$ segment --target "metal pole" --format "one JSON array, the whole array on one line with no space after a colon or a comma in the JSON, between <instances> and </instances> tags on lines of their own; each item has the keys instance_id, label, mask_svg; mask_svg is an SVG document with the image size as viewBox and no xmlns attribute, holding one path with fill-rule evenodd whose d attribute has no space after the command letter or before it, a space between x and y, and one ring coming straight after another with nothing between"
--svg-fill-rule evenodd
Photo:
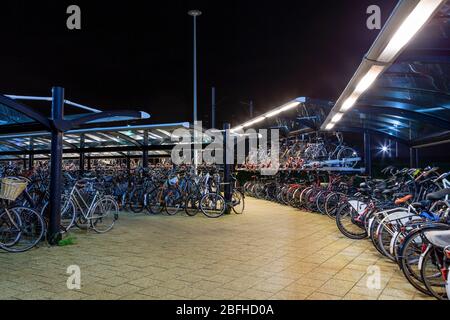
<instances>
[{"instance_id":1,"label":"metal pole","mask_svg":"<svg viewBox=\"0 0 450 320\"><path fill-rule=\"evenodd\" d=\"M31 171L34 167L34 154L30 152L28 160L29 162L28 166ZM34 141L33 137L30 137L29 148L30 151L33 151L34 147Z\"/></svg>"},{"instance_id":2,"label":"metal pole","mask_svg":"<svg viewBox=\"0 0 450 320\"><path fill-rule=\"evenodd\" d=\"M87 170L90 171L91 169L91 158L88 154L87 159Z\"/></svg>"},{"instance_id":3,"label":"metal pole","mask_svg":"<svg viewBox=\"0 0 450 320\"><path fill-rule=\"evenodd\" d=\"M143 168L147 168L148 166L148 149L146 148L148 145L149 140L148 137L148 130L144 130L143 142L144 148L143 152L142 165Z\"/></svg>"},{"instance_id":4,"label":"metal pole","mask_svg":"<svg viewBox=\"0 0 450 320\"><path fill-rule=\"evenodd\" d=\"M193 56L193 67L194 87L193 108L194 116L193 114L194 124L194 167L196 173L197 171L197 144L196 146L197 140L197 136L195 128L196 128L197 122L197 35L196 20L197 16L194 15L193 28L193 51L194 49Z\"/></svg>"},{"instance_id":5,"label":"metal pole","mask_svg":"<svg viewBox=\"0 0 450 320\"><path fill-rule=\"evenodd\" d=\"M193 100L194 98L193 105L193 115L194 125L197 121L197 33L196 18L198 17L194 15L193 24L193 68L194 86L193 91L194 89L194 95Z\"/></svg>"},{"instance_id":6,"label":"metal pole","mask_svg":"<svg viewBox=\"0 0 450 320\"><path fill-rule=\"evenodd\" d=\"M127 174L130 175L131 171L131 159L129 155L129 151L126 158L126 160Z\"/></svg>"},{"instance_id":7,"label":"metal pole","mask_svg":"<svg viewBox=\"0 0 450 320\"><path fill-rule=\"evenodd\" d=\"M196 21L197 17L203 14L198 10L191 10L187 13L194 18L193 21L193 76L194 80L193 91L193 123L195 129L197 124L197 66L197 28ZM196 147L197 140L197 136L196 131L194 128L194 168L196 173L197 167L197 145Z\"/></svg>"},{"instance_id":8,"label":"metal pole","mask_svg":"<svg viewBox=\"0 0 450 320\"><path fill-rule=\"evenodd\" d=\"M216 116L215 111L216 113L216 92L215 87L212 87L212 96L211 113L211 128L215 129Z\"/></svg>"},{"instance_id":9,"label":"metal pole","mask_svg":"<svg viewBox=\"0 0 450 320\"><path fill-rule=\"evenodd\" d=\"M365 133L364 131L364 159L366 174L370 176L372 175L372 166L371 147L371 138L370 134L366 131Z\"/></svg>"},{"instance_id":10,"label":"metal pole","mask_svg":"<svg viewBox=\"0 0 450 320\"><path fill-rule=\"evenodd\" d=\"M231 175L233 170L233 164L228 161L231 156L228 154L233 151L232 146L228 146L230 131L231 127L229 123L225 123L223 127L224 131L224 154L223 152L224 158L224 194L226 203L231 203L232 199L232 179ZM225 213L230 213L230 206L227 205L227 209Z\"/></svg>"},{"instance_id":11,"label":"metal pole","mask_svg":"<svg viewBox=\"0 0 450 320\"><path fill-rule=\"evenodd\" d=\"M56 245L61 238L60 228L61 208L61 192L62 170L63 138L63 132L59 130L56 127L52 129L51 136L51 157L50 180L50 197L49 204L50 214L49 218L47 240L52 245ZM54 124L57 121L62 121L64 114L64 89L60 87L54 87L52 91L52 120Z\"/></svg>"},{"instance_id":12,"label":"metal pole","mask_svg":"<svg viewBox=\"0 0 450 320\"><path fill-rule=\"evenodd\" d=\"M82 175L84 174L85 166L85 154L83 150L85 146L85 136L86 135L82 134L80 136L80 150L79 165L80 175Z\"/></svg>"}]
</instances>

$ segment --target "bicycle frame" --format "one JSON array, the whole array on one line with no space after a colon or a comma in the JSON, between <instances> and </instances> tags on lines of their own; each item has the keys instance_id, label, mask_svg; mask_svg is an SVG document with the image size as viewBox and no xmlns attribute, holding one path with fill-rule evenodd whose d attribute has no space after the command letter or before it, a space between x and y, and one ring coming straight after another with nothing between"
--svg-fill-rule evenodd
<instances>
[{"instance_id":1,"label":"bicycle frame","mask_svg":"<svg viewBox=\"0 0 450 320\"><path fill-rule=\"evenodd\" d=\"M95 203L99 196L99 192L97 190L95 193L94 197L89 205L88 205L83 196L80 192L77 186L78 185L74 185L70 193L69 194L69 201L72 201L74 204L76 209L80 211L82 215L85 219L89 220L93 219L90 216ZM84 211L84 208L87 208L87 211ZM79 200L77 199L80 199L82 203L81 204Z\"/></svg>"}]
</instances>

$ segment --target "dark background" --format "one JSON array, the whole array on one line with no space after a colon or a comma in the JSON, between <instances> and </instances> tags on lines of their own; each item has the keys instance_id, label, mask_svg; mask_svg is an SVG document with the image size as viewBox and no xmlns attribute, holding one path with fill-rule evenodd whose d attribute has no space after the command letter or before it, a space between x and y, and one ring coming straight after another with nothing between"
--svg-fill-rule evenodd
<instances>
[{"instance_id":1,"label":"dark background","mask_svg":"<svg viewBox=\"0 0 450 320\"><path fill-rule=\"evenodd\" d=\"M192 121L192 18L186 14L189 9L200 9L204 14L198 18L199 118L206 122L210 120L211 86L217 87L218 126L224 121L239 123L248 117L248 107L239 103L253 100L256 113L263 112L299 96L335 100L339 96L377 35L379 31L366 29L366 10L369 5L376 4L381 6L383 24L398 1L389 0L279 1L233 0L185 1L169 1L32 1L3 1L0 16L0 30L2 42L0 92L5 93L35 95L48 95L53 85L65 86L68 99L103 109L139 109L151 113L156 122ZM66 9L71 3L82 7L82 31L66 29Z\"/></svg>"},{"instance_id":2,"label":"dark background","mask_svg":"<svg viewBox=\"0 0 450 320\"><path fill-rule=\"evenodd\" d=\"M199 117L207 128L210 124L211 87L215 85L217 92L217 128L227 121L236 126L249 118L248 106L241 103L253 100L256 114L265 112L294 98L301 96L336 101L380 31L366 28L367 7L374 4L381 7L383 25L396 4L397 0L334 0L326 1L306 0L302 1L230 0L189 1L185 0L161 1L29 1L2 1L0 16L0 36L2 43L0 55L0 93L50 96L51 87L57 85L65 87L67 99L104 110L115 109L135 109L150 112L154 123L192 121L192 26L193 18L187 15L189 9L200 9L204 14L198 18L198 43ZM82 30L68 30L66 8L74 3L81 7ZM361 148L361 138L346 135L346 141ZM408 150L404 148L399 151L404 164L408 163ZM425 158L433 158L436 153L429 149L422 153ZM374 146L380 147L385 141L374 137ZM38 106L49 111L49 104Z\"/></svg>"}]
</instances>

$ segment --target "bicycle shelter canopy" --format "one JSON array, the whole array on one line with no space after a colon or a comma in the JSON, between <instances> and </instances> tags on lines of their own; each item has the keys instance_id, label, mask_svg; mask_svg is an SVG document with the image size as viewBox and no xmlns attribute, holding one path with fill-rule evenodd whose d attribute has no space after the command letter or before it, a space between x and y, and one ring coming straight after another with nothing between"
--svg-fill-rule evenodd
<instances>
[{"instance_id":1,"label":"bicycle shelter canopy","mask_svg":"<svg viewBox=\"0 0 450 320\"><path fill-rule=\"evenodd\" d=\"M440 10L410 43L404 51L361 97L351 109L344 113L342 118L332 130L337 131L357 131L383 135L393 140L397 140L413 148L419 148L442 143L450 142L450 43L449 39L450 29L450 7L447 3ZM336 103L322 126L322 130L329 123L331 118L341 111Z\"/></svg>"},{"instance_id":2,"label":"bicycle shelter canopy","mask_svg":"<svg viewBox=\"0 0 450 320\"><path fill-rule=\"evenodd\" d=\"M64 118L70 121L76 121L83 118L96 117L74 129L65 131L63 138L63 158L68 159L78 159L81 153L88 154L91 159L104 158L142 157L144 152L147 152L149 157L170 157L170 150L179 142L171 140L174 130L181 129L191 130L188 122L157 124L153 123L147 118L141 119L130 115L126 115L122 112L107 112L100 118L95 116L99 113L86 113L66 115ZM34 160L50 159L51 141L51 136L49 123L47 117L31 107L27 106L0 94L0 160L16 160L25 159L32 156ZM211 140L205 135L203 143L207 143ZM29 114L36 115L33 119ZM138 117L140 112L134 112ZM175 134L173 138L178 138Z\"/></svg>"}]
</instances>

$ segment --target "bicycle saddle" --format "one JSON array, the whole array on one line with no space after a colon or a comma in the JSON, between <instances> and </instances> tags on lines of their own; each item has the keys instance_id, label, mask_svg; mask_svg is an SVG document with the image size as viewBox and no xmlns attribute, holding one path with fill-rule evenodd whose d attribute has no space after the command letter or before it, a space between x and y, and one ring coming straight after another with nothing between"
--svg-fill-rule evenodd
<instances>
[{"instance_id":1,"label":"bicycle saddle","mask_svg":"<svg viewBox=\"0 0 450 320\"><path fill-rule=\"evenodd\" d=\"M398 205L406 203L408 201L413 198L413 196L409 194L410 195L407 195L401 198L399 198L395 200L395 204Z\"/></svg>"},{"instance_id":2,"label":"bicycle saddle","mask_svg":"<svg viewBox=\"0 0 450 320\"><path fill-rule=\"evenodd\" d=\"M424 235L429 242L433 245L437 247L442 249L448 246L450 246L450 230L432 230L430 231L426 231L425 230Z\"/></svg>"},{"instance_id":3,"label":"bicycle saddle","mask_svg":"<svg viewBox=\"0 0 450 320\"><path fill-rule=\"evenodd\" d=\"M445 196L450 195L450 188L447 188L440 190L436 192L431 193L427 195L426 199L429 200L435 201L436 200L441 200L445 198Z\"/></svg>"}]
</instances>

